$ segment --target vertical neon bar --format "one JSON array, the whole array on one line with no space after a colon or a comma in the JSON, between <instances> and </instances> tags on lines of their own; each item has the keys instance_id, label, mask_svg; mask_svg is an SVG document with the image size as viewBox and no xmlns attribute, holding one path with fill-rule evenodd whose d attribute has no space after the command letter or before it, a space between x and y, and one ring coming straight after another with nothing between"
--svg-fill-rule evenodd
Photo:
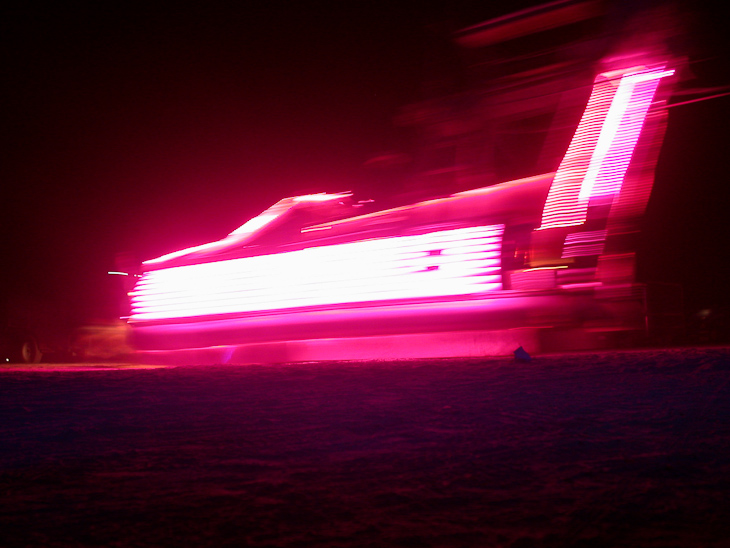
<instances>
[{"instance_id":1,"label":"vertical neon bar","mask_svg":"<svg viewBox=\"0 0 730 548\"><path fill-rule=\"evenodd\" d=\"M597 79L590 99L573 139L557 172L546 201L540 229L580 225L586 221L588 204L591 197L614 194L619 192L660 78L671 75L674 71L664 71L663 67L654 70L625 73L617 84L607 78L609 74L600 75Z\"/></svg>"}]
</instances>

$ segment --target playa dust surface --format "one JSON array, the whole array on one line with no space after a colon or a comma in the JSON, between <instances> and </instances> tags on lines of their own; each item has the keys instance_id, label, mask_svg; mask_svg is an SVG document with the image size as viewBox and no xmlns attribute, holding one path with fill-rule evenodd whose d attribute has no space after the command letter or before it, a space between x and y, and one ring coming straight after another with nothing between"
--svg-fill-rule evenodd
<instances>
[{"instance_id":1,"label":"playa dust surface","mask_svg":"<svg viewBox=\"0 0 730 548\"><path fill-rule=\"evenodd\" d=\"M525 363L508 359L437 360L152 368L46 366L28 369L0 366L0 546L170 546L475 547L730 546L730 348L703 348L546 355Z\"/></svg>"}]
</instances>

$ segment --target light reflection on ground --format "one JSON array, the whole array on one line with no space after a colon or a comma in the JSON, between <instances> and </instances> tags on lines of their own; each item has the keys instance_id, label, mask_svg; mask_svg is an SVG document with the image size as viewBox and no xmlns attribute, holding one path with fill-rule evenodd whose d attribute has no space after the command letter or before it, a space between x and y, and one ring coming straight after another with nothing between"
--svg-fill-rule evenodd
<instances>
[{"instance_id":1,"label":"light reflection on ground","mask_svg":"<svg viewBox=\"0 0 730 548\"><path fill-rule=\"evenodd\" d=\"M90 362L88 363L54 363L22 364L10 363L0 364L0 373L4 372L23 371L45 371L64 372L75 371L79 372L88 371L115 370L152 369L156 369L168 367L164 365L159 365L132 363L106 363Z\"/></svg>"},{"instance_id":2,"label":"light reflection on ground","mask_svg":"<svg viewBox=\"0 0 730 548\"><path fill-rule=\"evenodd\" d=\"M160 546L164 545L294 547L418 546L450 548L456 546L721 546L730 535L730 512L725 504L730 477L730 348L690 348L536 356L530 363L501 358L315 363L239 366L187 366L149 369L139 364L64 364L0 371L0 486L0 527L7 545L60 546Z\"/></svg>"}]
</instances>

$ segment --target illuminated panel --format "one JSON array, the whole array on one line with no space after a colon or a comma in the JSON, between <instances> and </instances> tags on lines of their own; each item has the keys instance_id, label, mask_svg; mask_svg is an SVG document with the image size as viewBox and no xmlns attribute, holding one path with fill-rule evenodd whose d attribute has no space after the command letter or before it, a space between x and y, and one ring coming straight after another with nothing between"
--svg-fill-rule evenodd
<instances>
[{"instance_id":1,"label":"illuminated panel","mask_svg":"<svg viewBox=\"0 0 730 548\"><path fill-rule=\"evenodd\" d=\"M144 274L132 293L132 321L156 320L286 309L300 307L378 301L395 299L469 295L502 289L500 256L503 225L492 225L439 231L420 235L375 239L328 246L314 247L296 251L154 270Z\"/></svg>"},{"instance_id":2,"label":"illuminated panel","mask_svg":"<svg viewBox=\"0 0 730 548\"><path fill-rule=\"evenodd\" d=\"M590 198L598 196L611 195L620 191L623 180L660 78L671 75L674 71L666 71L661 68L652 70L639 70L632 72L624 72L618 83L612 74L602 74L596 80L591 97L571 143L561 163L548 195L543 213L540 229L579 225L585 222Z\"/></svg>"}]
</instances>

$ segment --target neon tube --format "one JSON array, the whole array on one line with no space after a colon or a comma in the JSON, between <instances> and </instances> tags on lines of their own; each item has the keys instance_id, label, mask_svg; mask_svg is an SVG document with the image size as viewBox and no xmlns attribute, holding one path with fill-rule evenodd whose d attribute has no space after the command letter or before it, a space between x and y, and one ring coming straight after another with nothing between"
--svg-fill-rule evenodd
<instances>
[{"instance_id":1,"label":"neon tube","mask_svg":"<svg viewBox=\"0 0 730 548\"><path fill-rule=\"evenodd\" d=\"M611 79L612 74L602 74L597 78L588 104L574 136L552 183L544 209L540 229L579 225L585 223L589 201L592 197L614 195L620 191L629 164L660 79L672 75L675 71L660 69L625 71L617 86Z\"/></svg>"},{"instance_id":2,"label":"neon tube","mask_svg":"<svg viewBox=\"0 0 730 548\"><path fill-rule=\"evenodd\" d=\"M132 293L132 313L129 321L136 322L316 306L401 299L479 294L501 289L501 241L504 225L492 225L439 231L420 235L377 239L303 249L296 251L154 270L144 274Z\"/></svg>"}]
</instances>

